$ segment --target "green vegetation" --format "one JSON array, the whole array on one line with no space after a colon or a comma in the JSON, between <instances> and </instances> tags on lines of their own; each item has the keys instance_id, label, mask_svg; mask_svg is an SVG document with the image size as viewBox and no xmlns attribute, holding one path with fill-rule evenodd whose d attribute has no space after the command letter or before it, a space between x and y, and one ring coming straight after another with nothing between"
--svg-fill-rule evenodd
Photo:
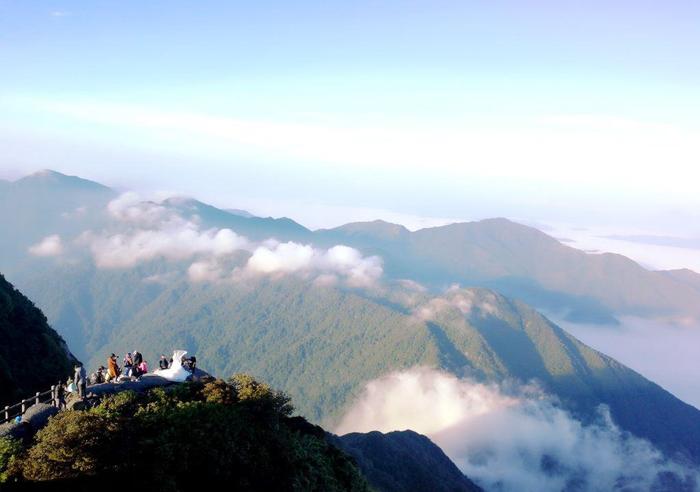
<instances>
[{"instance_id":1,"label":"green vegetation","mask_svg":"<svg viewBox=\"0 0 700 492\"><path fill-rule=\"evenodd\" d=\"M251 373L294 396L303 415L331 429L366 383L389 372L419 365L441 368L459 376L468 376L487 381L516 380L527 383L536 378L546 390L559 397L565 407L581 418L595 418L598 404L608 405L616 422L623 428L648 439L665 451L685 453L700 460L700 413L626 367L584 345L527 306L484 289L460 289L438 297L393 285L391 289L374 293L320 286L294 276L272 279L263 277L219 284L194 284L179 276L171 276L167 284L144 282L145 276L175 268L177 264L156 262L137 269L88 271L87 267L62 270L56 292L44 287L47 312L61 319L60 312L78 311L84 314L86 333L92 326L94 335L69 337L70 344L91 355L90 368L100 366L111 351L120 354L138 348L152 364L160 354L179 347L197 355L199 366L213 374ZM78 324L56 324L69 331ZM425 318L419 314L426 308L433 313ZM459 302L472 306L466 313Z\"/></svg>"},{"instance_id":2,"label":"green vegetation","mask_svg":"<svg viewBox=\"0 0 700 492\"><path fill-rule=\"evenodd\" d=\"M226 483L229 488L241 490L368 491L368 486L350 458L326 442L324 431L299 417L291 417L292 409L289 398L246 375L236 375L228 381L218 380L188 383L168 388L158 388L142 394L127 391L106 398L98 405L88 410L72 410L59 413L37 435L32 445L18 454L16 446L6 452L0 446L0 465L9 462L9 480L32 481L55 481L67 483L105 485L139 476L139 486L160 490L199 490L203 483Z\"/></svg>"},{"instance_id":3,"label":"green vegetation","mask_svg":"<svg viewBox=\"0 0 700 492\"><path fill-rule=\"evenodd\" d=\"M45 390L60 380L64 380L71 374L74 361L63 340L47 323L46 317L33 303L18 291L0 274L0 406L16 403L23 398L27 398L36 392Z\"/></svg>"},{"instance_id":4,"label":"green vegetation","mask_svg":"<svg viewBox=\"0 0 700 492\"><path fill-rule=\"evenodd\" d=\"M21 443L17 440L7 437L0 437L0 483L3 483L7 481L9 477L8 472L8 468L14 467L16 459L22 450Z\"/></svg>"},{"instance_id":5,"label":"green vegetation","mask_svg":"<svg viewBox=\"0 0 700 492\"><path fill-rule=\"evenodd\" d=\"M377 432L347 434L340 437L333 436L331 442L354 458L370 482L378 491L387 492L429 491L434 492L478 492L483 490L464 475L442 450L426 437L409 430L384 434Z\"/></svg>"}]
</instances>

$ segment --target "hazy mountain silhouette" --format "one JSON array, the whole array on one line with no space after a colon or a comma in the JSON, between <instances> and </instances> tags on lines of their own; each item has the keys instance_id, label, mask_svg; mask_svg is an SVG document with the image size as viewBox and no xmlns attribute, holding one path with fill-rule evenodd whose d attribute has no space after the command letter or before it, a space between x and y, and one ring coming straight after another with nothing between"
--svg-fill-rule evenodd
<instances>
[{"instance_id":1,"label":"hazy mountain silhouette","mask_svg":"<svg viewBox=\"0 0 700 492\"><path fill-rule=\"evenodd\" d=\"M402 226L381 221L348 224L334 229L311 231L288 218L279 219L255 217L219 209L194 199L172 198L162 204L184 214L198 217L204 227L227 227L254 240L273 238L328 246L340 243L358 248L365 254L376 254L382 256L386 275L395 278L409 278L441 289L452 283L486 286L546 309L562 311L573 321L598 322L614 322L614 316L621 314L672 317L700 317L700 294L688 276L649 271L624 256L615 254L590 254L567 246L539 230L504 219L491 219L424 229L412 232ZM14 233L0 236L0 265L8 273L22 269L28 247L50 234L64 234L67 239L87 229L98 229L105 224L104 206L118 194L101 184L50 171L43 171L0 187L0 227Z\"/></svg>"}]
</instances>

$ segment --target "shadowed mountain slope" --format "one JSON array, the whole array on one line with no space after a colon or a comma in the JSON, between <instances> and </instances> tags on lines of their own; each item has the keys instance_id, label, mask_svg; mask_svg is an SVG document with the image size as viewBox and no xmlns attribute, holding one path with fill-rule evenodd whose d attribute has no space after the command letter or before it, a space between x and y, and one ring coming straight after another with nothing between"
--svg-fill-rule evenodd
<instances>
[{"instance_id":1,"label":"shadowed mountain slope","mask_svg":"<svg viewBox=\"0 0 700 492\"><path fill-rule=\"evenodd\" d=\"M75 360L68 350L64 341L48 324L44 315L33 303L18 291L0 274L0 407L16 403L20 400L32 396L35 392L47 390L51 385L65 379L71 374Z\"/></svg>"},{"instance_id":2,"label":"shadowed mountain slope","mask_svg":"<svg viewBox=\"0 0 700 492\"><path fill-rule=\"evenodd\" d=\"M330 442L354 458L363 474L368 480L371 486L380 492L420 492L424 491L441 492L477 492L483 490L464 475L439 447L428 438L412 431L397 431L384 434L375 431L368 433L353 433L340 436L329 436Z\"/></svg>"}]
</instances>

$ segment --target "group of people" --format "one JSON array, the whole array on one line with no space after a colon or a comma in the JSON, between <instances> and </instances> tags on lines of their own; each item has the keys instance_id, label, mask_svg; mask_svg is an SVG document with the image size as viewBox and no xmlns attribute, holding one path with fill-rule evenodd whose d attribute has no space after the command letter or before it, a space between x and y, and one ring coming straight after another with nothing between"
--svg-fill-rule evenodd
<instances>
[{"instance_id":1,"label":"group of people","mask_svg":"<svg viewBox=\"0 0 700 492\"><path fill-rule=\"evenodd\" d=\"M119 365L117 355L113 353L107 358L107 367L101 365L88 379L85 367L79 361L75 366L75 370L73 380L69 380L67 386L70 391L76 391L81 398L85 398L87 385L101 384L107 382L117 382L123 380L139 380L142 375L148 373L149 368L147 362L139 351L135 350L126 354L123 359L121 368ZM196 368L196 356L187 357L183 356L180 362L183 368L194 375ZM169 369L172 365L173 361L172 357L168 359L164 354L160 356L159 365L159 369L164 370Z\"/></svg>"},{"instance_id":2,"label":"group of people","mask_svg":"<svg viewBox=\"0 0 700 492\"><path fill-rule=\"evenodd\" d=\"M125 355L123 361L124 372L127 377L139 379L144 374L148 373L148 363L143 358L142 354L135 350ZM118 377L120 369L117 364L117 358L113 353L107 361L113 361L114 371Z\"/></svg>"},{"instance_id":3,"label":"group of people","mask_svg":"<svg viewBox=\"0 0 700 492\"><path fill-rule=\"evenodd\" d=\"M148 363L144 360L142 356L137 350L132 353L127 353L124 358L122 368L118 363L118 357L113 353L107 358L107 367L101 366L94 372L90 376L88 380L89 384L100 384L106 382L117 382L121 376L131 379L133 378L138 379L142 375L148 373Z\"/></svg>"},{"instance_id":4,"label":"group of people","mask_svg":"<svg viewBox=\"0 0 700 492\"><path fill-rule=\"evenodd\" d=\"M196 367L196 356L187 357L183 356L180 361L182 367L186 369L190 373L194 374ZM168 358L163 354L162 354L159 361L159 369L164 370L169 369L172 365L173 361L172 357Z\"/></svg>"}]
</instances>

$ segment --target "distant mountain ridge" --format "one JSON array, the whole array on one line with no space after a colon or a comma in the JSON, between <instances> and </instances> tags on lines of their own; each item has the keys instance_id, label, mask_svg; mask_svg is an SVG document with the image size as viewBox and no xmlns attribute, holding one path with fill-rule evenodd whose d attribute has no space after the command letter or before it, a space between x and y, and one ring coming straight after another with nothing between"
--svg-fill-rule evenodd
<instances>
[{"instance_id":1,"label":"distant mountain ridge","mask_svg":"<svg viewBox=\"0 0 700 492\"><path fill-rule=\"evenodd\" d=\"M672 270L660 271L659 273L670 277L691 287L699 292L700 292L700 274L693 271L689 269L678 269L676 270Z\"/></svg>"},{"instance_id":2,"label":"distant mountain ridge","mask_svg":"<svg viewBox=\"0 0 700 492\"><path fill-rule=\"evenodd\" d=\"M403 226L382 221L352 223L333 229L312 231L288 218L263 218L219 209L197 200L176 198L164 201L163 205L188 216L196 215L204 227L228 228L254 240L276 239L325 246L344 244L358 248L364 255L378 255L383 259L385 274L394 279L408 278L437 289L445 288L452 283L489 287L543 309L562 311L571 321L613 323L617 315L628 315L700 319L700 293L695 285L676 275L650 271L624 256L609 253L591 254L572 248L536 229L501 218L429 228L411 232ZM83 230L98 228L105 223L104 207L118 193L98 183L44 170L0 188L0 227L16 232L13 236L0 236L0 267L10 274L25 260L28 247L51 233L73 238Z\"/></svg>"},{"instance_id":3,"label":"distant mountain ridge","mask_svg":"<svg viewBox=\"0 0 700 492\"><path fill-rule=\"evenodd\" d=\"M225 209L223 210L234 215L243 216L241 217L252 218L256 216L245 210L239 209Z\"/></svg>"},{"instance_id":4,"label":"distant mountain ridge","mask_svg":"<svg viewBox=\"0 0 700 492\"><path fill-rule=\"evenodd\" d=\"M571 320L611 322L616 314L629 314L645 316L700 316L700 298L697 292L676 279L646 269L624 256L610 253L590 254L570 247L536 229L499 218L424 229L413 232L380 221L350 224L333 229L316 232L327 243L342 242L384 258L386 271L395 277L403 276L430 285L448 285L453 282L469 285L482 285L494 288L508 295L522 299L535 306L550 309L569 308Z\"/></svg>"},{"instance_id":5,"label":"distant mountain ridge","mask_svg":"<svg viewBox=\"0 0 700 492\"><path fill-rule=\"evenodd\" d=\"M98 183L73 176L69 176L53 171L46 170L27 176L0 188L0 230L13 232L0 235L0 270L9 274L18 264L26 261L29 247L49 235L76 236L86 229L104 223L104 208L108 202L118 196L117 192Z\"/></svg>"}]
</instances>

